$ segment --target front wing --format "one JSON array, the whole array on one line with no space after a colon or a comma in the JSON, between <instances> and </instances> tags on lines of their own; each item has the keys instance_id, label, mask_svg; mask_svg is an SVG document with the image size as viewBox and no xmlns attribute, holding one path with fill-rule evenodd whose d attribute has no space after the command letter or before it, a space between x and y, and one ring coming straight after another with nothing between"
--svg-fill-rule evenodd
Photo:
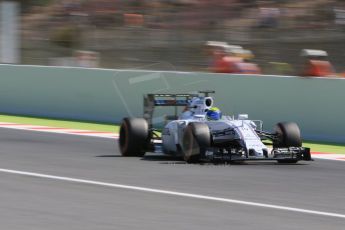
<instances>
[{"instance_id":1,"label":"front wing","mask_svg":"<svg viewBox=\"0 0 345 230\"><path fill-rule=\"evenodd\" d=\"M276 148L272 149L271 153L264 154L264 156L252 156L236 149L231 149L228 151L219 151L219 149L215 148L208 149L206 152L205 157L207 160L228 161L267 161L274 160L276 161L281 160L302 161L300 160L307 161L312 161L310 152L310 148L298 147L290 147L288 148Z\"/></svg>"},{"instance_id":2,"label":"front wing","mask_svg":"<svg viewBox=\"0 0 345 230\"><path fill-rule=\"evenodd\" d=\"M302 161L314 161L311 157L310 148L300 147L278 148L273 148L269 154L264 154L263 157L252 156L244 153L238 149L228 149L228 151L222 151L221 149L213 147L206 150L205 155L202 160L213 161L229 161L227 162L234 161L270 161L274 160L276 161L281 160ZM153 147L151 151L158 153L163 153L162 144L161 140L156 140ZM175 156L180 155L176 153L174 154L170 154Z\"/></svg>"}]
</instances>

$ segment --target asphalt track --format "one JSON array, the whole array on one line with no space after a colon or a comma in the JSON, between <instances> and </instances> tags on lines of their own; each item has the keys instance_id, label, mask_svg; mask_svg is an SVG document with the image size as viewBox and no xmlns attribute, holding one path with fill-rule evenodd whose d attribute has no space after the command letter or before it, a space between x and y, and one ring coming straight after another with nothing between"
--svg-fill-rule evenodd
<instances>
[{"instance_id":1,"label":"asphalt track","mask_svg":"<svg viewBox=\"0 0 345 230\"><path fill-rule=\"evenodd\" d=\"M91 181L134 186L222 198L324 212L345 215L345 162L321 160L293 165L280 165L273 162L261 162L236 165L221 165L205 164L189 165L179 160L149 153L145 158L124 158L119 155L115 140L92 137L84 137L17 130L0 129L0 223L1 229L117 229L199 229L233 229L240 230L263 229L267 230L286 229L305 229L322 230L345 229L345 218L264 207L184 196L100 185L96 183L80 183L75 181L59 180L52 178L9 173L6 169L80 179Z\"/></svg>"}]
</instances>

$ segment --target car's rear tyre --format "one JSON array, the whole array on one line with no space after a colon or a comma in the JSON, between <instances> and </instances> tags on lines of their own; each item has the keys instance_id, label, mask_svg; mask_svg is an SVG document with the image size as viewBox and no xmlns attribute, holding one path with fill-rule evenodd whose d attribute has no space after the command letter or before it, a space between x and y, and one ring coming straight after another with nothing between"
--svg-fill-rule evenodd
<instances>
[{"instance_id":1,"label":"car's rear tyre","mask_svg":"<svg viewBox=\"0 0 345 230\"><path fill-rule=\"evenodd\" d=\"M140 157L144 155L147 149L150 140L148 124L145 119L141 118L124 118L120 128L119 146L122 156L133 156Z\"/></svg>"},{"instance_id":2,"label":"car's rear tyre","mask_svg":"<svg viewBox=\"0 0 345 230\"><path fill-rule=\"evenodd\" d=\"M300 147L302 146L302 142L300 132L300 130L297 124L293 122L279 122L275 127L275 134L277 135L277 139L273 142L273 147L276 148ZM299 160L286 159L282 160L278 160L278 163L282 163L291 164L299 162L297 161Z\"/></svg>"},{"instance_id":3,"label":"car's rear tyre","mask_svg":"<svg viewBox=\"0 0 345 230\"><path fill-rule=\"evenodd\" d=\"M209 127L206 124L198 122L192 122L194 123L189 123L185 129L183 135L182 147L183 155L184 160L188 163L196 163L200 161L200 160L204 155L207 147L209 147L211 142L211 139Z\"/></svg>"}]
</instances>

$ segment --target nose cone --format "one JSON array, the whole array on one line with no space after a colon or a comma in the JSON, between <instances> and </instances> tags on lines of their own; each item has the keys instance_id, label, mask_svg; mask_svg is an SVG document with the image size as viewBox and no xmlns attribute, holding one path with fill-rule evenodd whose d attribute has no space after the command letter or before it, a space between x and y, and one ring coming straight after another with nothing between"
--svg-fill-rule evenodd
<instances>
[{"instance_id":1,"label":"nose cone","mask_svg":"<svg viewBox=\"0 0 345 230\"><path fill-rule=\"evenodd\" d=\"M248 154L249 156L262 157L266 157L268 152L267 148L259 139L257 140L251 140L245 141L245 144L248 150Z\"/></svg>"}]
</instances>

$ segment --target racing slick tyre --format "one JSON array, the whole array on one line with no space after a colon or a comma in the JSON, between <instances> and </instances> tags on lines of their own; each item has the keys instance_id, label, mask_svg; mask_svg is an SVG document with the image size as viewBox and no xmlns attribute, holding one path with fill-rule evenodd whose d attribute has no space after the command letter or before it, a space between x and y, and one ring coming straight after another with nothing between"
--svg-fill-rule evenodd
<instances>
[{"instance_id":1,"label":"racing slick tyre","mask_svg":"<svg viewBox=\"0 0 345 230\"><path fill-rule=\"evenodd\" d=\"M185 129L183 135L182 147L183 155L184 160L188 163L196 163L200 161L201 157L203 157L205 153L207 147L209 147L211 143L211 137L209 128L206 124L198 122L192 122L194 123L189 123Z\"/></svg>"},{"instance_id":2,"label":"racing slick tyre","mask_svg":"<svg viewBox=\"0 0 345 230\"><path fill-rule=\"evenodd\" d=\"M275 134L277 135L277 139L273 143L273 147L276 148L298 147L302 147L302 141L301 139L300 130L297 124L293 122L279 122L275 127ZM286 159L282 160L278 160L278 163L297 163L298 161L299 160Z\"/></svg>"},{"instance_id":3,"label":"racing slick tyre","mask_svg":"<svg viewBox=\"0 0 345 230\"><path fill-rule=\"evenodd\" d=\"M144 155L147 149L150 139L148 124L146 120L142 118L124 118L120 128L119 146L122 156L133 156L140 157Z\"/></svg>"}]
</instances>

